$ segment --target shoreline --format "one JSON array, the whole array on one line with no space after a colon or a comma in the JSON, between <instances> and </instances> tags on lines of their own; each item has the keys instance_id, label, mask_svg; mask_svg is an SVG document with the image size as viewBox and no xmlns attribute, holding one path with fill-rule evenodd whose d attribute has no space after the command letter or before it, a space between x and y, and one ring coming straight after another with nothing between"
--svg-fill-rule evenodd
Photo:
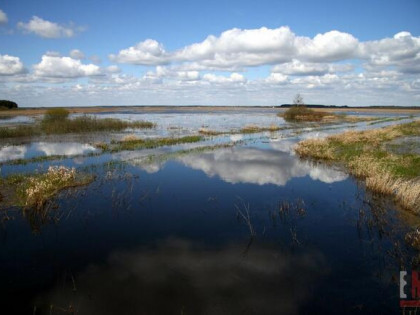
<instances>
[{"instance_id":1,"label":"shoreline","mask_svg":"<svg viewBox=\"0 0 420 315\"><path fill-rule=\"evenodd\" d=\"M363 131L349 131L324 138L313 138L299 141L294 149L300 158L309 158L317 161L338 163L344 165L348 173L358 178L363 179L367 188L376 193L393 196L396 201L404 208L420 216L420 164L419 155L415 153L397 153L387 147L394 139L420 136L420 119L413 122Z\"/></svg>"},{"instance_id":2,"label":"shoreline","mask_svg":"<svg viewBox=\"0 0 420 315\"><path fill-rule=\"evenodd\" d=\"M87 114L92 113L99 113L125 111L129 110L130 111L141 113L177 112L190 112L211 111L215 112L244 111L251 111L260 110L284 112L287 108L283 108L271 106L159 106L154 106L148 105L146 106L136 105L134 106L103 106L81 107L63 107L71 113L83 113ZM352 112L381 113L406 113L411 114L420 113L420 107L416 108L410 108L404 109L403 107L399 108L374 108L349 107L345 108L314 108L318 111L329 112L343 112L341 113ZM10 110L0 110L0 116L34 116L43 114L51 107L43 107L41 108L21 108Z\"/></svg>"}]
</instances>

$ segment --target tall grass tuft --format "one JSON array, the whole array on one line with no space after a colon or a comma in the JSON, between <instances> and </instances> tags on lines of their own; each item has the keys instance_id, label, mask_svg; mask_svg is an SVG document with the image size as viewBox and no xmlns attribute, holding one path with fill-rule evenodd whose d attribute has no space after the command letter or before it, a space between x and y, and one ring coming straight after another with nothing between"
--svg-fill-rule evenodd
<instances>
[{"instance_id":1,"label":"tall grass tuft","mask_svg":"<svg viewBox=\"0 0 420 315\"><path fill-rule=\"evenodd\" d=\"M46 202L56 195L57 193L66 188L80 186L90 183L94 179L91 177L83 177L77 176L76 170L73 168L67 168L63 166L56 167L51 165L46 173L21 178L17 189L17 195L20 201L20 204L26 208L42 209Z\"/></svg>"},{"instance_id":2,"label":"tall grass tuft","mask_svg":"<svg viewBox=\"0 0 420 315\"><path fill-rule=\"evenodd\" d=\"M25 137L39 135L41 134L40 129L34 126L24 125L18 125L20 126L12 127L1 127L0 130L0 138L8 138Z\"/></svg>"}]
</instances>

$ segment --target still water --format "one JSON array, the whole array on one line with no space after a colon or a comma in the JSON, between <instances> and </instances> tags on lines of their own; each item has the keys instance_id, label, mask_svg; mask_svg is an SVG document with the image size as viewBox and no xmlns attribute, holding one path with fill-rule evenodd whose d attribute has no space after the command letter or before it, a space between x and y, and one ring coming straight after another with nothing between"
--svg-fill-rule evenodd
<instances>
[{"instance_id":1,"label":"still water","mask_svg":"<svg viewBox=\"0 0 420 315\"><path fill-rule=\"evenodd\" d=\"M0 246L0 301L5 314L159 314L211 314L394 313L399 311L398 279L401 268L410 268L414 254L404 241L404 236L414 219L396 207L392 200L370 194L361 183L346 174L339 166L319 164L297 158L292 147L300 139L340 132L348 128L362 129L370 128L366 122L329 128L304 128L252 135L232 135L209 138L199 144L89 156L96 150L90 142L32 141L18 144L8 143L0 147L1 175L45 169L50 165L66 165L96 176L95 181L87 187L63 191L44 214L10 208L1 211ZM192 133L200 127L220 121L230 121L231 117L203 117L204 113L197 113L196 119L177 116L175 121L164 122L168 114L161 114L156 133L160 135L171 126L179 126ZM18 158L29 158L41 155L65 155L64 159L15 165L9 162ZM260 114L255 121L285 123L267 114ZM227 147L199 149L202 145L231 144ZM237 126L234 120L226 125L228 130Z\"/></svg>"}]
</instances>

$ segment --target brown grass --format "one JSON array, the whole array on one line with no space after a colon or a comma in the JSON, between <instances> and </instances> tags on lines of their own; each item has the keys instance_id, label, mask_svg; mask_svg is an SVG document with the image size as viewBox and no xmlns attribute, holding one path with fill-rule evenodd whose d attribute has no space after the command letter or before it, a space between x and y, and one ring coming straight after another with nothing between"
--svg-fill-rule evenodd
<instances>
[{"instance_id":1,"label":"brown grass","mask_svg":"<svg viewBox=\"0 0 420 315\"><path fill-rule=\"evenodd\" d=\"M203 135L212 136L220 135L226 133L222 131L218 131L210 130L206 128L200 128L198 132Z\"/></svg>"},{"instance_id":2,"label":"brown grass","mask_svg":"<svg viewBox=\"0 0 420 315\"><path fill-rule=\"evenodd\" d=\"M343 163L353 175L365 179L366 187L371 190L378 193L388 195L392 195L401 206L420 215L420 168L418 155L398 155L384 150L383 144L393 139L407 135L420 135L420 120L412 123L361 132L351 131L336 135L323 139L310 139L299 142L294 150L302 157L308 157L320 160L329 160Z\"/></svg>"},{"instance_id":3,"label":"brown grass","mask_svg":"<svg viewBox=\"0 0 420 315\"><path fill-rule=\"evenodd\" d=\"M133 134L129 134L131 135L127 135L122 138L121 141L124 142L136 141L140 139L135 135Z\"/></svg>"}]
</instances>

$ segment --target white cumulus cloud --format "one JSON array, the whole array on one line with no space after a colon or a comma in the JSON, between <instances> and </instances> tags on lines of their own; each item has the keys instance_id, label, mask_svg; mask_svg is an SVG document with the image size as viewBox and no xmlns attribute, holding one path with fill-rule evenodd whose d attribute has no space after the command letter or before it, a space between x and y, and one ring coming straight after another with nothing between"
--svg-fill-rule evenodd
<instances>
[{"instance_id":1,"label":"white cumulus cloud","mask_svg":"<svg viewBox=\"0 0 420 315\"><path fill-rule=\"evenodd\" d=\"M109 58L114 62L135 64L142 65L154 65L165 64L169 62L169 56L164 49L163 45L156 41L151 39L148 39L142 42L141 42L136 45L120 51L117 55L110 55Z\"/></svg>"},{"instance_id":2,"label":"white cumulus cloud","mask_svg":"<svg viewBox=\"0 0 420 315\"><path fill-rule=\"evenodd\" d=\"M83 52L78 49L73 49L72 51L71 49L69 56L70 54L70 57L74 59L78 59L81 60L85 58L85 56Z\"/></svg>"},{"instance_id":3,"label":"white cumulus cloud","mask_svg":"<svg viewBox=\"0 0 420 315\"><path fill-rule=\"evenodd\" d=\"M276 65L272 70L273 73L279 73L298 76L316 75L320 76L328 73L345 72L353 71L354 67L349 64L339 64L323 63L319 63L303 62L293 58L292 62Z\"/></svg>"},{"instance_id":4,"label":"white cumulus cloud","mask_svg":"<svg viewBox=\"0 0 420 315\"><path fill-rule=\"evenodd\" d=\"M212 83L241 83L246 82L246 81L245 77L241 74L237 73L233 73L228 77L217 75L210 73L206 73L208 74L203 75L203 79Z\"/></svg>"},{"instance_id":5,"label":"white cumulus cloud","mask_svg":"<svg viewBox=\"0 0 420 315\"><path fill-rule=\"evenodd\" d=\"M0 75L14 75L23 73L25 71L23 63L21 62L19 57L12 56L8 55L0 55Z\"/></svg>"},{"instance_id":6,"label":"white cumulus cloud","mask_svg":"<svg viewBox=\"0 0 420 315\"><path fill-rule=\"evenodd\" d=\"M82 64L80 60L78 60L68 57L51 56L47 55L43 55L40 63L34 65L34 75L41 77L64 78L74 78L90 76L94 76L101 75L101 69L97 66L93 64Z\"/></svg>"},{"instance_id":7,"label":"white cumulus cloud","mask_svg":"<svg viewBox=\"0 0 420 315\"><path fill-rule=\"evenodd\" d=\"M6 13L0 9L0 24L5 24L9 21L8 20Z\"/></svg>"},{"instance_id":8,"label":"white cumulus cloud","mask_svg":"<svg viewBox=\"0 0 420 315\"><path fill-rule=\"evenodd\" d=\"M359 48L359 56L360 58L368 61L368 67L388 67L393 66L404 73L420 73L420 37L414 37L410 32L401 32L396 34L391 38L386 38L374 41L369 41L362 43Z\"/></svg>"},{"instance_id":9,"label":"white cumulus cloud","mask_svg":"<svg viewBox=\"0 0 420 315\"><path fill-rule=\"evenodd\" d=\"M29 33L33 33L39 36L46 38L54 38L71 37L75 36L77 32L81 30L81 28L77 28L73 26L63 26L56 23L45 20L37 16L33 16L31 20L27 23L21 22L18 23L18 28L24 31Z\"/></svg>"},{"instance_id":10,"label":"white cumulus cloud","mask_svg":"<svg viewBox=\"0 0 420 315\"><path fill-rule=\"evenodd\" d=\"M298 50L298 56L304 60L321 62L325 62L343 60L354 58L358 48L359 42L357 39L350 34L334 30L322 34L318 34L312 39L305 37L298 37L296 41L296 47Z\"/></svg>"},{"instance_id":11,"label":"white cumulus cloud","mask_svg":"<svg viewBox=\"0 0 420 315\"><path fill-rule=\"evenodd\" d=\"M183 63L189 64L198 70L211 69L227 70L234 69L239 70L245 67L250 67L291 62L295 59L312 62L329 62L350 59L354 58L358 51L359 42L353 35L334 30L323 34L319 34L312 38L297 35L291 31L289 27L284 26L273 29L264 27L257 29L240 29L236 28L225 31L218 36L210 35L204 41L186 46L175 51L169 52L164 49L162 44L154 40L149 39L134 46L122 50L116 55L110 55L111 60L116 62L145 65L155 65L173 63Z\"/></svg>"}]
</instances>

